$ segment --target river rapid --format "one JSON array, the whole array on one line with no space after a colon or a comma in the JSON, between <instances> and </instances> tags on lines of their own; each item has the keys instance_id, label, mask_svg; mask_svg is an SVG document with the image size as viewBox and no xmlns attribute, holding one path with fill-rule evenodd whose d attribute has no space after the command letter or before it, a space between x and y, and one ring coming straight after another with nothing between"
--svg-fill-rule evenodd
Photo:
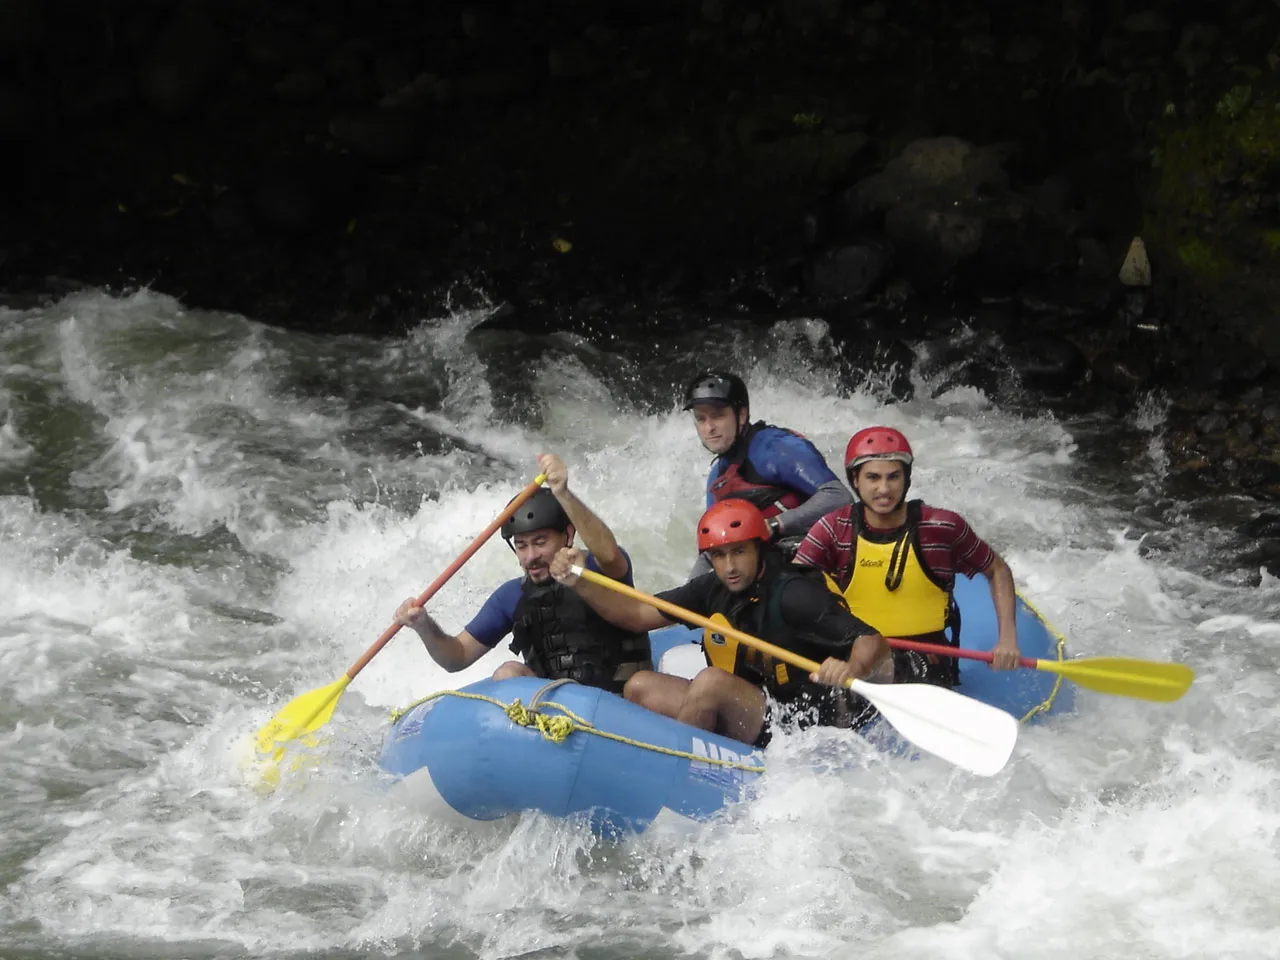
<instances>
[{"instance_id":1,"label":"river rapid","mask_svg":"<svg viewBox=\"0 0 1280 960\"><path fill-rule=\"evenodd\" d=\"M146 292L125 297L83 292L41 309L0 311L0 956L18 958L424 957L631 959L644 958L1252 958L1280 956L1279 583L1264 572L1234 569L1225 546L1249 503L1218 498L1179 502L1166 492L1161 398L1148 397L1126 421L997 406L979 390L917 373L915 399L887 404L879 383L851 381L819 322L692 324L678 335L600 340L484 331L482 310L428 318L404 337L378 340L283 331ZM467 830L410 817L376 787L376 758L391 708L488 674L504 657L496 651L459 676L437 669L410 631L398 635L343 695L319 766L264 794L246 761L253 732L294 695L336 680L386 627L399 600L420 592L535 473L538 451L564 456L574 490L610 524L633 557L640 589L663 590L687 574L708 459L674 397L701 364L734 366L752 386L753 416L802 431L837 465L851 431L878 421L904 429L918 453L912 493L961 512L1009 561L1020 589L1068 639L1070 653L1182 660L1198 672L1190 693L1168 706L1076 691L1076 712L1023 728L1009 767L991 780L968 776L935 759L889 760L846 732L822 730L776 739L760 797L717 822L608 844L579 826L532 815ZM517 564L496 537L440 593L430 608L447 629L459 629Z\"/></svg>"}]
</instances>

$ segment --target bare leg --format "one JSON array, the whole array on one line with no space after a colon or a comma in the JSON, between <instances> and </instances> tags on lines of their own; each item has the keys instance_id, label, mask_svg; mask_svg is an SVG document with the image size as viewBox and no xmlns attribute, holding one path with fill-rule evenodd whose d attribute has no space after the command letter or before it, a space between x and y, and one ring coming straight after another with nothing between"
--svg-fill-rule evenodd
<instances>
[{"instance_id":1,"label":"bare leg","mask_svg":"<svg viewBox=\"0 0 1280 960\"><path fill-rule=\"evenodd\" d=\"M492 679L497 680L501 680L518 677L529 677L536 676L530 668L520 661L507 661L497 668L493 674Z\"/></svg>"},{"instance_id":2,"label":"bare leg","mask_svg":"<svg viewBox=\"0 0 1280 960\"><path fill-rule=\"evenodd\" d=\"M698 674L690 684L676 719L705 730L721 733L748 744L753 743L759 735L764 723L766 698L764 692L749 682L720 669L709 667Z\"/></svg>"},{"instance_id":3,"label":"bare leg","mask_svg":"<svg viewBox=\"0 0 1280 960\"><path fill-rule=\"evenodd\" d=\"M649 670L641 670L632 675L625 684L623 694L626 699L650 710L669 717L676 718L691 681L682 678Z\"/></svg>"}]
</instances>

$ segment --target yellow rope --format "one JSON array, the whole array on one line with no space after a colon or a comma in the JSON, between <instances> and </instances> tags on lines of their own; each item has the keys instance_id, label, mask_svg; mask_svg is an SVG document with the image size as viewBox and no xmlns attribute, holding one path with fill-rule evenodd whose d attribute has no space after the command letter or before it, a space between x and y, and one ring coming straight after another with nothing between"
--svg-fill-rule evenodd
<instances>
[{"instance_id":1,"label":"yellow rope","mask_svg":"<svg viewBox=\"0 0 1280 960\"><path fill-rule=\"evenodd\" d=\"M1055 646L1056 659L1060 662L1065 659L1065 637L1053 626L1047 620L1030 600L1018 593L1017 597L1041 623L1056 641ZM1036 715L1050 710L1063 682L1062 674L1055 674L1055 680L1050 692L1044 701L1032 708L1021 718L1021 722L1026 722Z\"/></svg>"},{"instance_id":2,"label":"yellow rope","mask_svg":"<svg viewBox=\"0 0 1280 960\"><path fill-rule=\"evenodd\" d=\"M415 707L441 696L452 696L486 702L498 707L517 725L535 727L544 738L556 743L563 743L572 732L580 731L639 748L704 764L728 767L754 773L764 773L764 766L710 757L665 747L628 737L598 728L557 702L544 701L542 706L560 711L560 715L549 715L524 706L518 698L508 704L490 696L454 690L440 690L420 699L402 709L392 711L391 717L393 724Z\"/></svg>"}]
</instances>

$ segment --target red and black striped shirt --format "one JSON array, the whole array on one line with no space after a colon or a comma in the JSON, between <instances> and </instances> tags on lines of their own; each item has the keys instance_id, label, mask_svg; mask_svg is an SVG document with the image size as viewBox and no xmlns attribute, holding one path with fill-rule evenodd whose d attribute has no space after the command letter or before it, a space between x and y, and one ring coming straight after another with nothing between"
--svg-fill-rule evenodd
<instances>
[{"instance_id":1,"label":"red and black striped shirt","mask_svg":"<svg viewBox=\"0 0 1280 960\"><path fill-rule=\"evenodd\" d=\"M995 554L989 545L974 533L964 518L955 512L922 504L917 534L922 561L935 581L948 587L952 586L957 571L970 577L982 572L991 564ZM809 531L794 558L794 563L816 567L833 576L842 587L847 585L854 558L854 510L861 510L861 504L855 503L826 514ZM887 542L897 538L902 528L884 531L874 530L863 524L863 535L872 540Z\"/></svg>"}]
</instances>

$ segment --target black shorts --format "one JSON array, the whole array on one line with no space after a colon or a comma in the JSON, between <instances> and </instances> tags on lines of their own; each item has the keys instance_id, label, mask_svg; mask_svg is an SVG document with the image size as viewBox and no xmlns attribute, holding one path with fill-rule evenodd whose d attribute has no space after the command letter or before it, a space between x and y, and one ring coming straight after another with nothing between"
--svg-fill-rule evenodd
<instances>
[{"instance_id":1,"label":"black shorts","mask_svg":"<svg viewBox=\"0 0 1280 960\"><path fill-rule=\"evenodd\" d=\"M805 685L797 696L781 701L767 693L763 720L760 732L751 746L762 749L770 743L775 728L803 730L815 725L857 730L862 728L878 716L878 712L864 697L847 690L839 690L829 686L809 683Z\"/></svg>"},{"instance_id":2,"label":"black shorts","mask_svg":"<svg viewBox=\"0 0 1280 960\"><path fill-rule=\"evenodd\" d=\"M917 651L896 649L892 653L895 683L924 683L950 688L955 686L957 675L956 665L958 661L953 658L946 658L923 654Z\"/></svg>"}]
</instances>

